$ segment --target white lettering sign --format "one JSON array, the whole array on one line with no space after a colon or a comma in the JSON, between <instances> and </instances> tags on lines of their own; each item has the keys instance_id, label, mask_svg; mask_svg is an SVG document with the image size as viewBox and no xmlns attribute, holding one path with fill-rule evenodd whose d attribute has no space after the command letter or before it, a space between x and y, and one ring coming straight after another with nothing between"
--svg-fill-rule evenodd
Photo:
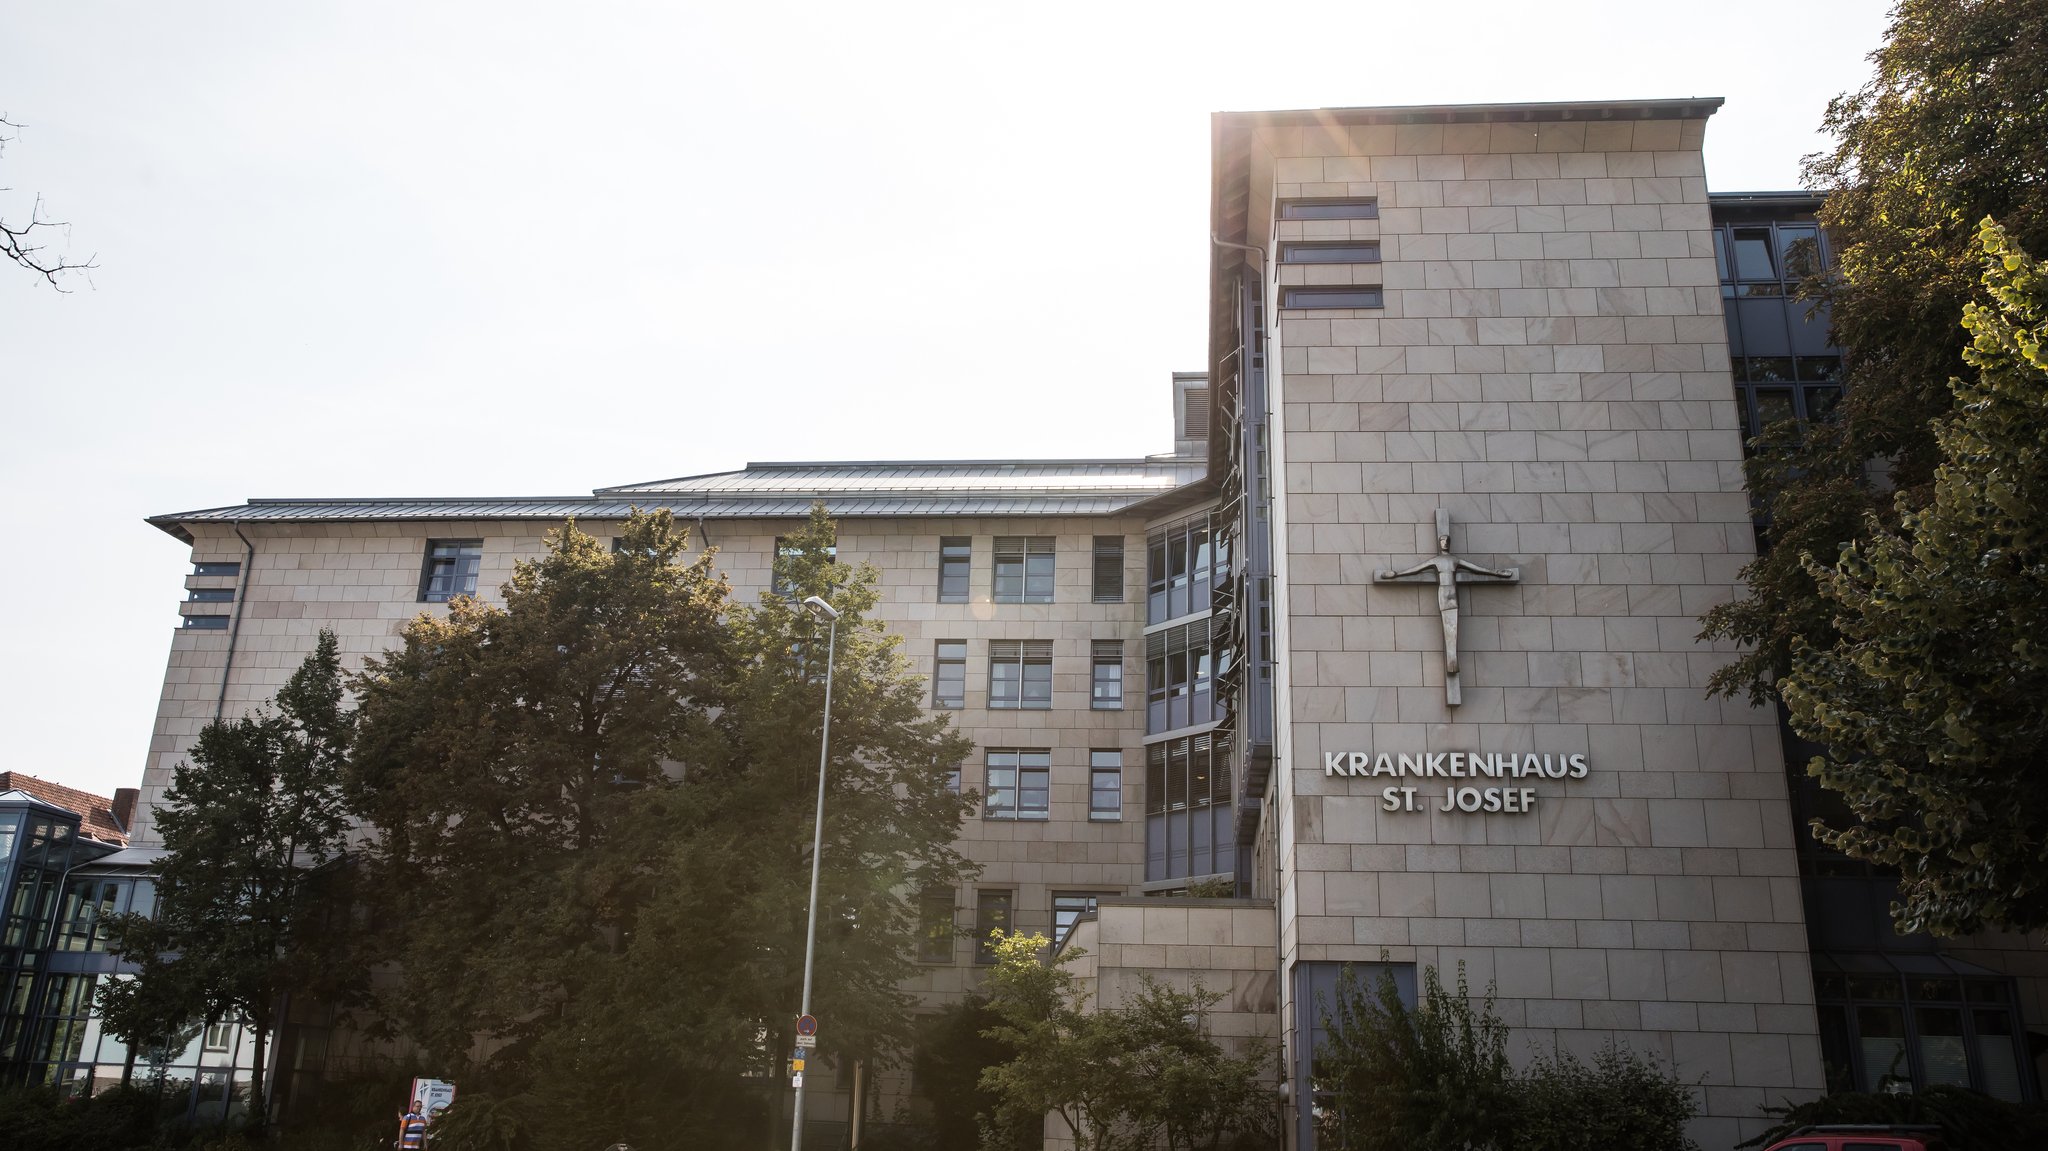
<instances>
[{"instance_id":1,"label":"white lettering sign","mask_svg":"<svg viewBox=\"0 0 2048 1151\"><path fill-rule=\"evenodd\" d=\"M1324 752L1325 777L1379 777L1460 780L1490 780L1583 779L1589 772L1588 756L1580 753L1491 753L1467 752L1374 754L1362 751ZM1420 787L1396 784L1382 788L1380 799L1384 811L1464 813L1525 813L1533 811L1538 793L1530 786L1449 785L1438 795L1419 797Z\"/></svg>"}]
</instances>

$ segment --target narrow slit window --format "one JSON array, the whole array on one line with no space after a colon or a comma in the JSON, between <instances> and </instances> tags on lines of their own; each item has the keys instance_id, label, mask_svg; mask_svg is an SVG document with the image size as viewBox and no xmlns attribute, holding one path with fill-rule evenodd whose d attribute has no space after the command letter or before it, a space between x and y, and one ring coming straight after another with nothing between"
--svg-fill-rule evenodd
<instances>
[{"instance_id":1,"label":"narrow slit window","mask_svg":"<svg viewBox=\"0 0 2048 1151\"><path fill-rule=\"evenodd\" d=\"M1384 307L1383 289L1379 286L1353 286L1331 285L1327 286L1304 286L1283 288L1281 306L1285 308L1313 309L1322 308L1345 308L1376 309Z\"/></svg>"},{"instance_id":2,"label":"narrow slit window","mask_svg":"<svg viewBox=\"0 0 2048 1151\"><path fill-rule=\"evenodd\" d=\"M1375 197L1318 197L1310 198L1283 199L1278 202L1278 218L1282 220L1313 220L1374 219L1378 218L1377 201Z\"/></svg>"},{"instance_id":3,"label":"narrow slit window","mask_svg":"<svg viewBox=\"0 0 2048 1151\"><path fill-rule=\"evenodd\" d=\"M1340 264L1379 263L1381 259L1380 244L1376 241L1352 241L1348 242L1284 242L1279 246L1281 263L1298 264Z\"/></svg>"}]
</instances>

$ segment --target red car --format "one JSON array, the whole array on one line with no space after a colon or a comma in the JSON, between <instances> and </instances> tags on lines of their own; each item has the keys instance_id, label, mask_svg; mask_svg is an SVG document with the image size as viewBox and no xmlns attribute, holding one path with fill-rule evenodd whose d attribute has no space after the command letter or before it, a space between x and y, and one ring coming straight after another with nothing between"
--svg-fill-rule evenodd
<instances>
[{"instance_id":1,"label":"red car","mask_svg":"<svg viewBox=\"0 0 2048 1151\"><path fill-rule=\"evenodd\" d=\"M1863 1125L1831 1124L1806 1127L1770 1145L1765 1151L1946 1151L1940 1127L1931 1125Z\"/></svg>"}]
</instances>

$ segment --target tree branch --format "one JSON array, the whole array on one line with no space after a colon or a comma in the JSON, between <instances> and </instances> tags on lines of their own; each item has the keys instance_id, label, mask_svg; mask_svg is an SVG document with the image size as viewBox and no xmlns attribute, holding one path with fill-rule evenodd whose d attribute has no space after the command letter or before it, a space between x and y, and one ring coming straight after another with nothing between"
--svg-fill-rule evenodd
<instances>
[{"instance_id":1,"label":"tree branch","mask_svg":"<svg viewBox=\"0 0 2048 1151\"><path fill-rule=\"evenodd\" d=\"M68 274L86 272L97 266L96 255L82 262L74 262L65 257L44 255L46 245L41 243L38 229L63 231L69 227L67 222L44 217L42 198L37 196L26 224L14 224L0 217L0 255L41 276L58 292L68 292L61 279ZM19 125L0 116L0 129L19 129ZM0 130L0 153L14 137Z\"/></svg>"}]
</instances>

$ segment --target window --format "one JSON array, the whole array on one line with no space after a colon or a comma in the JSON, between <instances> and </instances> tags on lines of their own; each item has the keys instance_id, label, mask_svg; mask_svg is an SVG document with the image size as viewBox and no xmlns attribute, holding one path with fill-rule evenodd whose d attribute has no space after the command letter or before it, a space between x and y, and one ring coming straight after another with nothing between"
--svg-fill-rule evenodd
<instances>
[{"instance_id":1,"label":"window","mask_svg":"<svg viewBox=\"0 0 2048 1151\"><path fill-rule=\"evenodd\" d=\"M987 965L995 962L991 934L999 930L1007 934L1011 931L1012 892L1007 890L978 890L976 894L976 964Z\"/></svg>"},{"instance_id":2,"label":"window","mask_svg":"<svg viewBox=\"0 0 2048 1151\"><path fill-rule=\"evenodd\" d=\"M790 542L785 536L775 538L775 554L772 566L771 591L778 596L792 597L797 594L798 589L792 575L794 568L807 554L805 548ZM823 553L828 562L836 559L836 544L824 546Z\"/></svg>"},{"instance_id":3,"label":"window","mask_svg":"<svg viewBox=\"0 0 2048 1151\"><path fill-rule=\"evenodd\" d=\"M1230 782L1227 743L1214 743L1208 734L1148 745L1146 805L1148 814L1160 814L1197 808L1226 805L1230 802Z\"/></svg>"},{"instance_id":4,"label":"window","mask_svg":"<svg viewBox=\"0 0 2048 1151\"><path fill-rule=\"evenodd\" d=\"M1042 820L1049 817L1050 750L1046 749L991 749L987 752L984 815L985 819Z\"/></svg>"},{"instance_id":5,"label":"window","mask_svg":"<svg viewBox=\"0 0 2048 1151\"><path fill-rule=\"evenodd\" d=\"M1826 955L1814 955L1816 1000L1824 1069L1829 1091L1912 1092L1940 1085L1968 1087L2011 1102L2024 1102L2026 1092L2011 980L1958 977L1940 957Z\"/></svg>"},{"instance_id":6,"label":"window","mask_svg":"<svg viewBox=\"0 0 2048 1151\"><path fill-rule=\"evenodd\" d=\"M1317 198L1283 199L1278 202L1278 219L1285 220L1373 219L1378 217L1376 197L1326 197Z\"/></svg>"},{"instance_id":7,"label":"window","mask_svg":"<svg viewBox=\"0 0 2048 1151\"><path fill-rule=\"evenodd\" d=\"M1218 654L1212 643L1212 632L1222 629L1223 620L1214 618L1151 632L1147 637L1147 733L1152 734L1208 723L1221 717L1213 688Z\"/></svg>"},{"instance_id":8,"label":"window","mask_svg":"<svg viewBox=\"0 0 2048 1151\"><path fill-rule=\"evenodd\" d=\"M940 554L937 601L941 603L968 603L971 560L971 543L969 537L942 537L940 541Z\"/></svg>"},{"instance_id":9,"label":"window","mask_svg":"<svg viewBox=\"0 0 2048 1151\"><path fill-rule=\"evenodd\" d=\"M1048 640L990 641L990 667L988 707L998 709L1049 709L1051 705L1052 679L1052 643Z\"/></svg>"},{"instance_id":10,"label":"window","mask_svg":"<svg viewBox=\"0 0 2048 1151\"><path fill-rule=\"evenodd\" d=\"M996 537L994 541L994 600L999 603L1054 603L1054 541L1052 537Z\"/></svg>"},{"instance_id":11,"label":"window","mask_svg":"<svg viewBox=\"0 0 2048 1151\"><path fill-rule=\"evenodd\" d=\"M194 563L192 575L199 576L239 577L241 565L239 562L207 561Z\"/></svg>"},{"instance_id":12,"label":"window","mask_svg":"<svg viewBox=\"0 0 2048 1151\"><path fill-rule=\"evenodd\" d=\"M213 1023L207 1025L204 1032L203 1049L210 1052L225 1052L230 1050L233 1034L233 1025L229 1023Z\"/></svg>"},{"instance_id":13,"label":"window","mask_svg":"<svg viewBox=\"0 0 2048 1151\"><path fill-rule=\"evenodd\" d=\"M1747 450L1750 440L1776 423L1789 420L1805 422L1830 418L1842 395L1842 362L1840 356L1822 355L1795 356L1754 356L1739 358L1732 364L1736 385L1740 431Z\"/></svg>"},{"instance_id":14,"label":"window","mask_svg":"<svg viewBox=\"0 0 2048 1151\"><path fill-rule=\"evenodd\" d=\"M232 588L199 588L189 590L188 602L209 603L225 603L232 602L236 596Z\"/></svg>"},{"instance_id":15,"label":"window","mask_svg":"<svg viewBox=\"0 0 2048 1151\"><path fill-rule=\"evenodd\" d=\"M1056 951L1064 942L1071 930L1083 915L1092 915L1097 911L1099 896L1092 893L1054 892L1052 901L1053 936L1051 943Z\"/></svg>"},{"instance_id":16,"label":"window","mask_svg":"<svg viewBox=\"0 0 2048 1151\"><path fill-rule=\"evenodd\" d=\"M919 897L919 935L916 960L928 963L949 963L953 959L956 930L954 919L954 893L951 888L929 887L921 891Z\"/></svg>"},{"instance_id":17,"label":"window","mask_svg":"<svg viewBox=\"0 0 2048 1151\"><path fill-rule=\"evenodd\" d=\"M1283 287L1281 307L1302 309L1335 308L1377 309L1384 307L1382 286L1339 285L1317 286Z\"/></svg>"},{"instance_id":18,"label":"window","mask_svg":"<svg viewBox=\"0 0 2048 1151\"><path fill-rule=\"evenodd\" d=\"M1203 514L1151 532L1148 536L1147 559L1147 624L1156 624L1194 613L1211 610L1212 588L1227 581L1230 560L1220 531L1213 527L1209 516Z\"/></svg>"},{"instance_id":19,"label":"window","mask_svg":"<svg viewBox=\"0 0 2048 1151\"><path fill-rule=\"evenodd\" d=\"M1328 242L1286 242L1279 245L1281 263L1297 264L1360 263L1378 263L1381 259L1380 243L1376 241L1332 241Z\"/></svg>"},{"instance_id":20,"label":"window","mask_svg":"<svg viewBox=\"0 0 2048 1151\"><path fill-rule=\"evenodd\" d=\"M1122 752L1118 750L1098 750L1090 752L1090 799L1089 818L1093 821L1116 821L1121 819L1122 801Z\"/></svg>"},{"instance_id":21,"label":"window","mask_svg":"<svg viewBox=\"0 0 2048 1151\"><path fill-rule=\"evenodd\" d=\"M182 629L187 630L227 630L231 618L226 615L187 615L182 618Z\"/></svg>"},{"instance_id":22,"label":"window","mask_svg":"<svg viewBox=\"0 0 2048 1151\"><path fill-rule=\"evenodd\" d=\"M482 540L428 540L420 584L419 601L433 603L445 603L459 596L475 595L481 559Z\"/></svg>"},{"instance_id":23,"label":"window","mask_svg":"<svg viewBox=\"0 0 2048 1151\"><path fill-rule=\"evenodd\" d=\"M959 640L938 640L935 646L935 667L933 679L933 707L943 709L957 709L965 707L966 642Z\"/></svg>"},{"instance_id":24,"label":"window","mask_svg":"<svg viewBox=\"0 0 2048 1151\"><path fill-rule=\"evenodd\" d=\"M1122 603L1124 596L1124 577L1123 538L1119 536L1095 536L1093 543L1093 603Z\"/></svg>"},{"instance_id":25,"label":"window","mask_svg":"<svg viewBox=\"0 0 2048 1151\"><path fill-rule=\"evenodd\" d=\"M1092 647L1091 708L1101 710L1117 710L1123 707L1123 645L1120 640L1094 641Z\"/></svg>"},{"instance_id":26,"label":"window","mask_svg":"<svg viewBox=\"0 0 2048 1151\"><path fill-rule=\"evenodd\" d=\"M945 772L945 788L950 794L959 795L962 789L962 767L956 765Z\"/></svg>"}]
</instances>

